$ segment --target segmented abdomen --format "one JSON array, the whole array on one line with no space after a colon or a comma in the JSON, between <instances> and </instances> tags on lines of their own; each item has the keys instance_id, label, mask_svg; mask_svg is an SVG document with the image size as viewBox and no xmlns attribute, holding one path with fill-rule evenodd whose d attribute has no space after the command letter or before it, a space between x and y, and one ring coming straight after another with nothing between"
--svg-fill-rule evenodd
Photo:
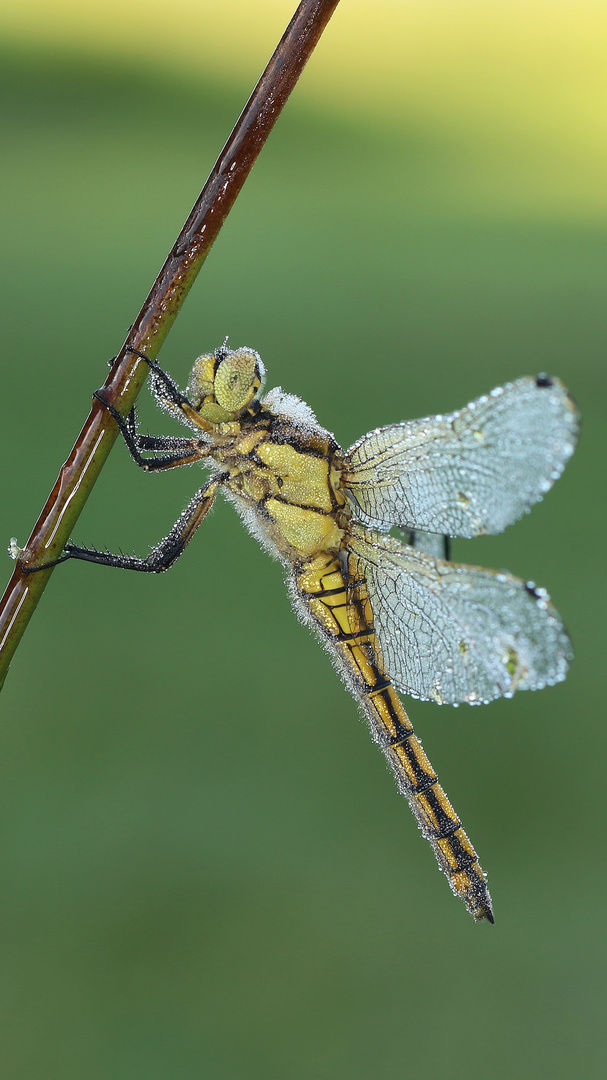
<instances>
[{"instance_id":1,"label":"segmented abdomen","mask_svg":"<svg viewBox=\"0 0 607 1080\"><path fill-rule=\"evenodd\" d=\"M423 834L431 843L440 867L446 875L455 894L461 897L475 919L486 918L493 922L491 900L476 853L437 778L398 696L384 668L373 624L373 615L364 579L350 579L338 557L323 554L305 563L296 573L297 594L306 604L317 626L339 656L347 682L369 721L374 738L381 746L395 774L399 789L407 798Z\"/></svg>"}]
</instances>

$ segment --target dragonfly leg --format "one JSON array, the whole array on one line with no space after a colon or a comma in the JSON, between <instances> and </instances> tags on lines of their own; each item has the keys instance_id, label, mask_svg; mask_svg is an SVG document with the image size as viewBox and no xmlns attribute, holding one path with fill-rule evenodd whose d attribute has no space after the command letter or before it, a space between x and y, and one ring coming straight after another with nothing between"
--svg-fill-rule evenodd
<instances>
[{"instance_id":1,"label":"dragonfly leg","mask_svg":"<svg viewBox=\"0 0 607 1080\"><path fill-rule=\"evenodd\" d=\"M185 394L184 395L171 377L157 362L131 346L127 346L126 350L136 355L147 363L151 372L151 390L156 399L158 405L181 419L187 424L203 430L210 430Z\"/></svg>"},{"instance_id":2,"label":"dragonfly leg","mask_svg":"<svg viewBox=\"0 0 607 1080\"><path fill-rule=\"evenodd\" d=\"M161 540L145 558L101 551L93 548L80 547L70 543L66 544L63 554L57 559L39 566L23 567L24 572L31 573L52 567L72 558L119 568L151 573L158 573L169 569L177 560L182 553L210 509L219 488L228 476L227 472L214 477L197 492L166 537Z\"/></svg>"},{"instance_id":3,"label":"dragonfly leg","mask_svg":"<svg viewBox=\"0 0 607 1080\"><path fill-rule=\"evenodd\" d=\"M127 346L126 351L132 353L146 362L156 378L160 382L164 388L166 398L176 406L181 409L184 405L191 408L191 403L185 395L183 395L174 381L168 373L154 360L148 357L142 352L131 346Z\"/></svg>"},{"instance_id":4,"label":"dragonfly leg","mask_svg":"<svg viewBox=\"0 0 607 1080\"><path fill-rule=\"evenodd\" d=\"M105 398L100 391L95 391L93 396L102 403L116 421L132 458L139 467L148 472L160 471L196 462L208 455L208 447L198 439L185 437L140 435L137 431L135 407L133 407L125 419ZM158 452L169 451L161 457L147 459L142 456L142 451Z\"/></svg>"}]
</instances>

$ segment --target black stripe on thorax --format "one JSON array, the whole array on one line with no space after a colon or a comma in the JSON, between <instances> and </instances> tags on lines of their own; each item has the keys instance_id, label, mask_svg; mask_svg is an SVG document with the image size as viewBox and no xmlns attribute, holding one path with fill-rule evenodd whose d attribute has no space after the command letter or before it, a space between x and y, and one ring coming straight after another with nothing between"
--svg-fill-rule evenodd
<instances>
[{"instance_id":1,"label":"black stripe on thorax","mask_svg":"<svg viewBox=\"0 0 607 1080\"><path fill-rule=\"evenodd\" d=\"M268 493L261 501L265 503L269 500L279 502L285 505L290 506L320 514L329 517L333 517L333 511L324 510L316 506L303 503L297 503L276 493Z\"/></svg>"},{"instance_id":2,"label":"black stripe on thorax","mask_svg":"<svg viewBox=\"0 0 607 1080\"><path fill-rule=\"evenodd\" d=\"M293 438L286 435L283 437L275 436L271 431L268 442L277 445L287 445L303 456L309 456L317 459L321 459L330 463L332 459L332 451L326 452L320 449L300 444Z\"/></svg>"},{"instance_id":3,"label":"black stripe on thorax","mask_svg":"<svg viewBox=\"0 0 607 1080\"><path fill-rule=\"evenodd\" d=\"M289 421L277 416L270 416L269 441L279 445L289 445L298 452L308 456L324 459L330 462L336 453L342 450L334 440L325 434L311 436L326 444L326 449L313 446L303 440L305 439Z\"/></svg>"},{"instance_id":4,"label":"black stripe on thorax","mask_svg":"<svg viewBox=\"0 0 607 1080\"><path fill-rule=\"evenodd\" d=\"M346 595L346 590L345 585L334 589L307 592L301 589L303 596L313 599L322 599L325 597L329 597L341 595Z\"/></svg>"},{"instance_id":5,"label":"black stripe on thorax","mask_svg":"<svg viewBox=\"0 0 607 1080\"><path fill-rule=\"evenodd\" d=\"M262 469L269 470L269 466L260 458L258 452L257 447L255 447L245 455L244 454L245 459L252 462L257 468Z\"/></svg>"}]
</instances>

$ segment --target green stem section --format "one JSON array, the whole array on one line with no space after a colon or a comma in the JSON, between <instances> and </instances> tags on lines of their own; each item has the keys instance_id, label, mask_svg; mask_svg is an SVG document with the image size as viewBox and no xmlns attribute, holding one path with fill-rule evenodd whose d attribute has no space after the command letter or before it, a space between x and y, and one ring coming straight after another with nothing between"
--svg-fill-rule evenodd
<instances>
[{"instance_id":1,"label":"green stem section","mask_svg":"<svg viewBox=\"0 0 607 1080\"><path fill-rule=\"evenodd\" d=\"M147 365L126 350L129 345L155 358L241 188L339 0L302 0L233 130L138 315L104 385L104 398L126 416L146 378ZM0 603L0 688L4 681L9 664L53 569L24 574L23 567L35 567L59 556L117 437L117 426L107 410L94 397L92 410L61 472L35 526Z\"/></svg>"}]
</instances>

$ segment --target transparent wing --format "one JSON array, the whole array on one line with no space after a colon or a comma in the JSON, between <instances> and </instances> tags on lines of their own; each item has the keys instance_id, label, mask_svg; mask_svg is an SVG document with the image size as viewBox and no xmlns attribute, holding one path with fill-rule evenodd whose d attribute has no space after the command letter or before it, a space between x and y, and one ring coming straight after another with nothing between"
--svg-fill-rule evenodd
<instances>
[{"instance_id":1,"label":"transparent wing","mask_svg":"<svg viewBox=\"0 0 607 1080\"><path fill-rule=\"evenodd\" d=\"M575 446L578 427L578 412L561 381L544 376L522 378L492 391L458 412L389 426L368 433L347 451L344 481L356 517L366 525L385 530L396 524L411 529L462 537L498 533L530 509L545 494L562 471Z\"/></svg>"},{"instance_id":2,"label":"transparent wing","mask_svg":"<svg viewBox=\"0 0 607 1080\"><path fill-rule=\"evenodd\" d=\"M365 579L374 616L375 630L388 674L397 688L415 697L446 703L484 703L501 696L511 696L516 689L538 689L564 679L572 653L570 643L561 621L545 591L508 574L442 561L379 533L356 527L350 539L350 572L353 581Z\"/></svg>"},{"instance_id":3,"label":"transparent wing","mask_svg":"<svg viewBox=\"0 0 607 1080\"><path fill-rule=\"evenodd\" d=\"M450 558L450 540L448 536L420 531L403 529L398 531L400 532L405 545L411 546L436 558L447 560Z\"/></svg>"}]
</instances>

